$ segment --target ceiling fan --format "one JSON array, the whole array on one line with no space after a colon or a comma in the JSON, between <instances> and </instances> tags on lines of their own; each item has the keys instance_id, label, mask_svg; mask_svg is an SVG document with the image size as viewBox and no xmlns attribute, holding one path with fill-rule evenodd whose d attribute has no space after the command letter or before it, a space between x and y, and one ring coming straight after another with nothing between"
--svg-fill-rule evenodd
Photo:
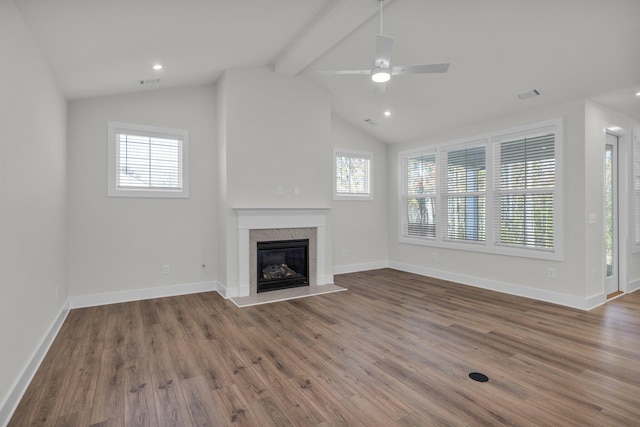
<instances>
[{"instance_id":1,"label":"ceiling fan","mask_svg":"<svg viewBox=\"0 0 640 427\"><path fill-rule=\"evenodd\" d=\"M379 12L380 32L376 36L376 49L373 68L369 70L334 70L318 71L319 74L337 75L369 74L374 82L379 83L384 83L390 80L391 76L409 74L438 73L447 73L450 63L395 66L391 66L391 55L394 38L383 35L383 6L384 0L379 0Z\"/></svg>"}]
</instances>

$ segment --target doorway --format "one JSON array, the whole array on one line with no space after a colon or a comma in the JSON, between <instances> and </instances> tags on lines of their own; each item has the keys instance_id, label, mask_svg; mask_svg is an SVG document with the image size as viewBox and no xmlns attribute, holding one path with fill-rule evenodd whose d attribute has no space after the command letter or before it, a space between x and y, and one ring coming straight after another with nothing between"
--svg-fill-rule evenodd
<instances>
[{"instance_id":1,"label":"doorway","mask_svg":"<svg viewBox=\"0 0 640 427\"><path fill-rule=\"evenodd\" d=\"M604 281L604 288L607 298L612 298L622 293L620 289L619 270L619 217L618 194L618 147L619 139L618 135L607 131L605 140L604 161L605 165L604 170L604 242L605 246L604 255L605 274Z\"/></svg>"}]
</instances>

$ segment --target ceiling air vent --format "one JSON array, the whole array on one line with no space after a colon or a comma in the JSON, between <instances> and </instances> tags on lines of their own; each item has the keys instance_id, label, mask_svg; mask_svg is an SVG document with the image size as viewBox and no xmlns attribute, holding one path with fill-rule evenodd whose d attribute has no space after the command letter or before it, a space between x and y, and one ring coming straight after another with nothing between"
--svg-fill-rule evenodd
<instances>
[{"instance_id":1,"label":"ceiling air vent","mask_svg":"<svg viewBox=\"0 0 640 427\"><path fill-rule=\"evenodd\" d=\"M541 95L541 92L537 89L534 89L520 93L517 94L518 98L522 99L523 100Z\"/></svg>"},{"instance_id":2,"label":"ceiling air vent","mask_svg":"<svg viewBox=\"0 0 640 427\"><path fill-rule=\"evenodd\" d=\"M141 85L145 85L156 84L160 83L160 79L158 78L154 79L139 80L139 84Z\"/></svg>"}]
</instances>

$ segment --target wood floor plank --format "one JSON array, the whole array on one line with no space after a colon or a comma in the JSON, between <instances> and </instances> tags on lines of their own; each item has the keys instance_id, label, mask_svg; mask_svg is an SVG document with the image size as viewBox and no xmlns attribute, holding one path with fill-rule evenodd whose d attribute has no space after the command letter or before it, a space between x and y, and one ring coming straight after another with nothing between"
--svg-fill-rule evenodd
<instances>
[{"instance_id":1,"label":"wood floor plank","mask_svg":"<svg viewBox=\"0 0 640 427\"><path fill-rule=\"evenodd\" d=\"M97 380L101 365L101 357L103 353L103 344L99 343L95 345L88 345L80 347L81 352L74 367L73 375L69 377L69 382L64 393L65 395L59 412L59 416L64 416L76 413L86 412L90 414L94 398Z\"/></svg>"},{"instance_id":2,"label":"wood floor plank","mask_svg":"<svg viewBox=\"0 0 640 427\"><path fill-rule=\"evenodd\" d=\"M124 418L123 416L119 416L99 423L91 424L91 426L89 427L125 427Z\"/></svg>"},{"instance_id":3,"label":"wood floor plank","mask_svg":"<svg viewBox=\"0 0 640 427\"><path fill-rule=\"evenodd\" d=\"M82 411L58 417L55 422L55 427L87 426L91 425L90 424L90 411Z\"/></svg>"},{"instance_id":4,"label":"wood floor plank","mask_svg":"<svg viewBox=\"0 0 640 427\"><path fill-rule=\"evenodd\" d=\"M143 358L127 362L125 370L125 392L126 394L124 415L125 425L133 427L157 427L158 424L151 376L147 360Z\"/></svg>"},{"instance_id":5,"label":"wood floor plank","mask_svg":"<svg viewBox=\"0 0 640 427\"><path fill-rule=\"evenodd\" d=\"M253 426L286 425L322 427L337 426L557 425L568 426L628 426L638 424L640 409L640 292L626 294L588 312L387 269L335 276L336 283L349 291L240 309L213 292L71 310L8 425L174 426ZM475 370L489 375L487 383L474 382L468 374Z\"/></svg>"},{"instance_id":6,"label":"wood floor plank","mask_svg":"<svg viewBox=\"0 0 640 427\"><path fill-rule=\"evenodd\" d=\"M140 302L124 303L125 308L124 313L125 319L124 323L125 331L125 338L124 342L125 348L125 360L127 361L140 359L146 356L146 343L144 330L143 326L142 315L140 308Z\"/></svg>"},{"instance_id":7,"label":"wood floor plank","mask_svg":"<svg viewBox=\"0 0 640 427\"><path fill-rule=\"evenodd\" d=\"M105 350L122 346L124 346L125 338L125 319L124 314L125 308L125 304L111 304L106 307L107 311L107 315L105 335Z\"/></svg>"},{"instance_id":8,"label":"wood floor plank","mask_svg":"<svg viewBox=\"0 0 640 427\"><path fill-rule=\"evenodd\" d=\"M218 407L218 402L214 399L212 391L208 387L206 379L201 376L180 380L191 422L191 425L204 427L215 426L224 426L227 424L224 418L224 414L222 409Z\"/></svg>"},{"instance_id":9,"label":"wood floor plank","mask_svg":"<svg viewBox=\"0 0 640 427\"><path fill-rule=\"evenodd\" d=\"M251 402L250 405L251 409L257 414L257 418L261 421L261 426L278 427L293 427L294 425L291 421L278 405L268 396Z\"/></svg>"},{"instance_id":10,"label":"wood floor plank","mask_svg":"<svg viewBox=\"0 0 640 427\"><path fill-rule=\"evenodd\" d=\"M91 423L94 424L105 422L112 418L121 417L124 415L125 387L124 375L125 371L124 354L124 346L112 347L103 351L101 357L99 374L98 374L91 415Z\"/></svg>"},{"instance_id":11,"label":"wood floor plank","mask_svg":"<svg viewBox=\"0 0 640 427\"><path fill-rule=\"evenodd\" d=\"M212 390L229 386L234 384L234 369L231 365L231 360L227 357L228 353L223 348L229 347L229 343L218 340L212 341L206 341L202 339L196 339L193 341L194 351L194 355L200 374L204 376Z\"/></svg>"},{"instance_id":12,"label":"wood floor plank","mask_svg":"<svg viewBox=\"0 0 640 427\"><path fill-rule=\"evenodd\" d=\"M153 373L167 371L174 369L173 361L171 357L171 353L164 330L161 324L158 323L148 324L144 331L146 347L145 351L150 367L150 371Z\"/></svg>"},{"instance_id":13,"label":"wood floor plank","mask_svg":"<svg viewBox=\"0 0 640 427\"><path fill-rule=\"evenodd\" d=\"M177 374L173 371L168 371L156 372L151 374L152 378L153 391L158 422L159 427L177 427L187 425L190 423L189 416L184 397Z\"/></svg>"},{"instance_id":14,"label":"wood floor plank","mask_svg":"<svg viewBox=\"0 0 640 427\"><path fill-rule=\"evenodd\" d=\"M213 395L224 418L229 426L240 427L251 427L260 425L260 420L256 417L256 413L250 410L248 404L245 400L235 384L222 388L218 388L213 391Z\"/></svg>"}]
</instances>

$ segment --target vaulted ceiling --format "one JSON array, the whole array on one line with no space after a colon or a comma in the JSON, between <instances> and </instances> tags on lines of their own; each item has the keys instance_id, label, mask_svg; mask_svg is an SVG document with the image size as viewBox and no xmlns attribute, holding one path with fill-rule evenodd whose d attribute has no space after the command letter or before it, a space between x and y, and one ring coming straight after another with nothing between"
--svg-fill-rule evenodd
<instances>
[{"instance_id":1,"label":"vaulted ceiling","mask_svg":"<svg viewBox=\"0 0 640 427\"><path fill-rule=\"evenodd\" d=\"M215 82L226 69L271 65L277 73L308 76L329 90L335 113L387 143L402 142L462 124L471 123L575 99L590 98L640 120L640 54L640 0L385 0L384 33L394 37L392 64L451 63L448 73L394 76L382 94L375 91L368 75L330 76L317 74L318 69L371 69L375 47L375 35L379 32L378 0L38 0L14 0L47 60L68 100ZM521 101L516 94L537 88L542 95ZM165 65L161 72L150 69L155 62ZM393 114L387 118L382 115L387 108Z\"/></svg>"}]
</instances>

